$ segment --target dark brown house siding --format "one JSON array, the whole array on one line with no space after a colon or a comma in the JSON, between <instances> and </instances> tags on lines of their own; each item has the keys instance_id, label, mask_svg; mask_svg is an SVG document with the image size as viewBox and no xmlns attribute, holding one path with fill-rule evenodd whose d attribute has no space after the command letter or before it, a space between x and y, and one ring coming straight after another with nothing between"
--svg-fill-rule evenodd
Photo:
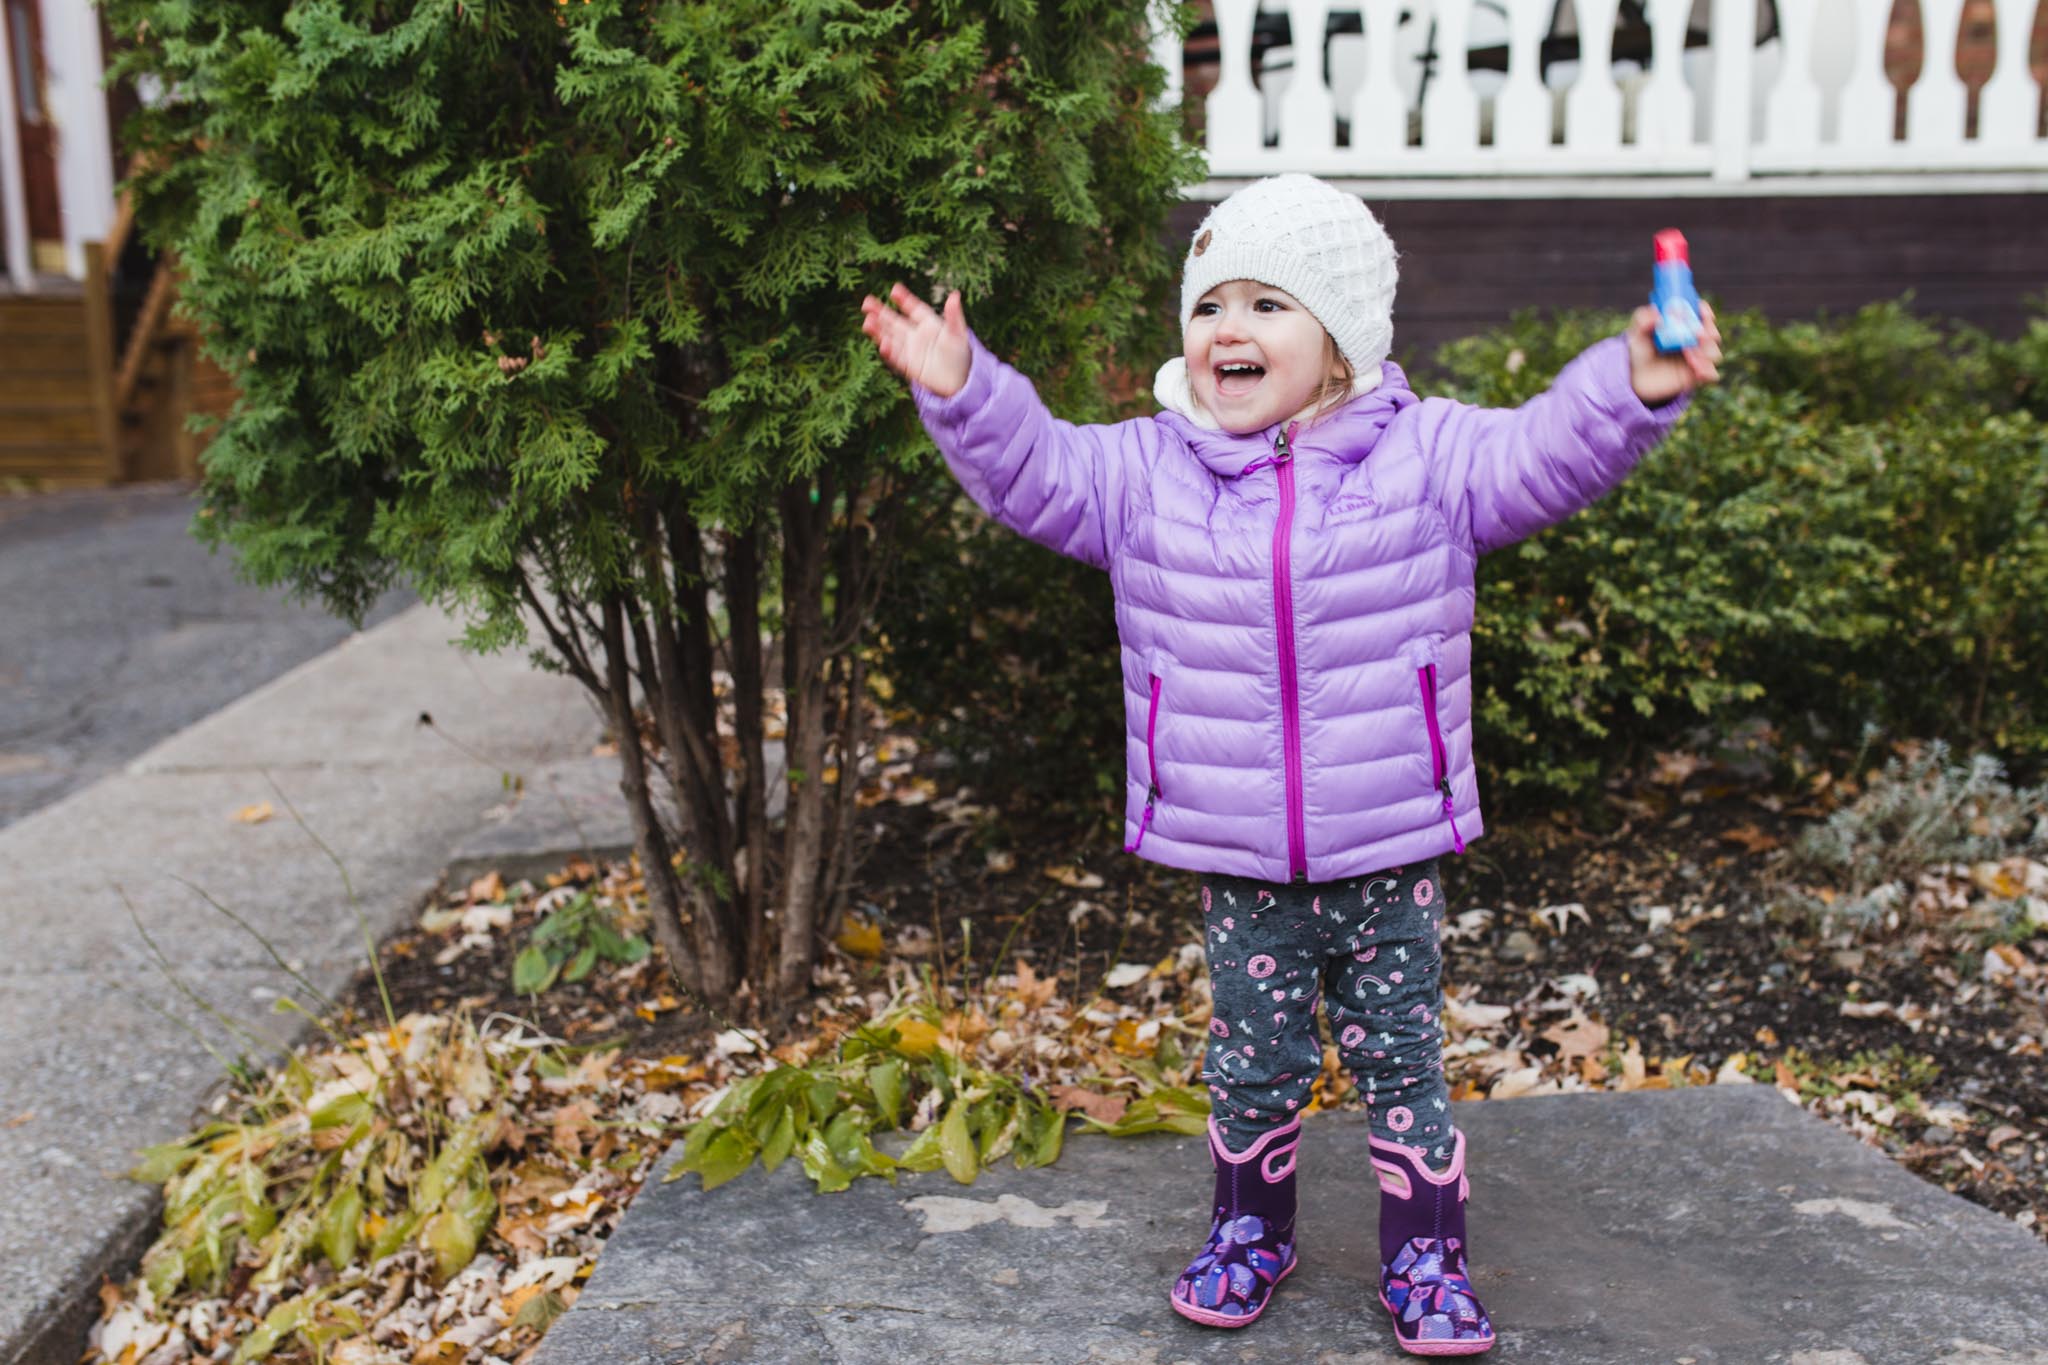
<instances>
[{"instance_id":1,"label":"dark brown house siding","mask_svg":"<svg viewBox=\"0 0 2048 1365\"><path fill-rule=\"evenodd\" d=\"M1838 313L1911 291L1916 312L1966 321L2007 337L2024 330L2028 319L2048 316L2048 194L1829 196L1651 199L1377 200L1365 200L1386 225L1400 255L1401 278L1395 313L1397 358L1419 364L1443 342L1500 324L1521 308L1631 308L1648 295L1652 234L1671 225L1686 231L1701 291L1723 311L1753 308L1778 321ZM1180 251L1210 205L1189 201L1172 210L1173 237Z\"/></svg>"}]
</instances>

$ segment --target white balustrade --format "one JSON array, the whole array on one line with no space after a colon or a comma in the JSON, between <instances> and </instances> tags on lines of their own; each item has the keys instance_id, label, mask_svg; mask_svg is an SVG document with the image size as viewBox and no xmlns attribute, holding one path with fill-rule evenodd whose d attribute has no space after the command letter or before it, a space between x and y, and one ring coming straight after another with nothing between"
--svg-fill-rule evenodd
<instances>
[{"instance_id":1,"label":"white balustrade","mask_svg":"<svg viewBox=\"0 0 2048 1365\"><path fill-rule=\"evenodd\" d=\"M1693 0L1652 0L1649 16L1652 35L1650 77L1641 94L1636 115L1637 145L1652 148L1675 147L1692 141L1695 101L1683 72L1683 55L1686 32Z\"/></svg>"},{"instance_id":2,"label":"white balustrade","mask_svg":"<svg viewBox=\"0 0 2048 1365\"><path fill-rule=\"evenodd\" d=\"M1432 14L1436 25L1432 43L1437 56L1431 80L1422 102L1422 147L1433 153L1468 154L1478 147L1479 115L1477 96L1470 79L1467 54L1471 0L1437 0Z\"/></svg>"},{"instance_id":3,"label":"white balustrade","mask_svg":"<svg viewBox=\"0 0 2048 1365\"><path fill-rule=\"evenodd\" d=\"M1219 81L1205 103L1205 137L1213 174L1219 165L1256 165L1262 160L1264 119L1261 95L1253 81L1251 69L1252 37L1259 0L1215 0L1215 15L1219 39Z\"/></svg>"},{"instance_id":4,"label":"white balustrade","mask_svg":"<svg viewBox=\"0 0 2048 1365\"><path fill-rule=\"evenodd\" d=\"M1373 4L1363 0L1364 12L1366 75L1352 108L1351 145L1354 153L1375 160L1388 159L1407 149L1407 112L1398 81L1396 58L1398 11L1394 4Z\"/></svg>"},{"instance_id":5,"label":"white balustrade","mask_svg":"<svg viewBox=\"0 0 2048 1365\"><path fill-rule=\"evenodd\" d=\"M1620 0L1575 0L1579 60L1553 76L1566 90L1547 89L1541 54L1556 0L1457 0L1278 0L1294 39L1269 81L1255 81L1251 58L1259 0L1214 0L1219 46L1218 80L1206 103L1210 175L1229 181L1295 170L1341 179L1374 179L1406 194L1505 177L1582 194L1662 177L1660 192L1726 192L1743 186L1824 189L1828 183L1872 185L1869 176L2005 175L2015 187L2048 189L2048 140L2036 132L2042 90L2027 63L2037 0L1995 0L1998 58L1979 100L1977 135L1966 138L1967 91L1955 68L1964 0L1919 0L1924 61L1907 95L1905 134L1894 136L1898 95L1885 70L1885 52L1894 0L1775 0L1776 26L1758 37L1758 0L1701 0L1700 11L1711 16L1709 51L1686 50L1695 0L1645 0L1650 53L1641 79L1618 84L1612 51ZM1473 45L1505 42L1505 79L1471 71ZM1171 36L1154 39L1171 91L1181 87ZM1360 18L1362 35L1330 38L1331 16ZM1348 145L1339 146L1338 129L1348 121ZM1552 140L1560 105L1564 136ZM1492 137L1483 140L1489 95Z\"/></svg>"},{"instance_id":6,"label":"white balustrade","mask_svg":"<svg viewBox=\"0 0 2048 1365\"><path fill-rule=\"evenodd\" d=\"M1919 0L1924 60L1918 79L1908 93L1907 128L1908 142L1921 149L1960 146L1966 127L1968 92L1956 69L1956 47L1963 0Z\"/></svg>"},{"instance_id":7,"label":"white balustrade","mask_svg":"<svg viewBox=\"0 0 2048 1365\"><path fill-rule=\"evenodd\" d=\"M2020 151L2034 143L2042 92L2029 67L2029 48L2037 0L1996 0L1996 69L1979 95L1978 143L1986 148Z\"/></svg>"},{"instance_id":8,"label":"white balustrade","mask_svg":"<svg viewBox=\"0 0 2048 1365\"><path fill-rule=\"evenodd\" d=\"M1620 145L1623 107L1621 92L1614 80L1611 61L1613 30L1619 0L1574 0L1579 25L1580 65L1578 76L1567 97L1565 135L1567 147L1605 151Z\"/></svg>"},{"instance_id":9,"label":"white balustrade","mask_svg":"<svg viewBox=\"0 0 2048 1365\"><path fill-rule=\"evenodd\" d=\"M1541 41L1553 9L1548 0L1509 0L1509 63L1506 83L1495 98L1493 144L1498 150L1518 156L1551 146L1552 98L1542 79L1540 69Z\"/></svg>"},{"instance_id":10,"label":"white balustrade","mask_svg":"<svg viewBox=\"0 0 2048 1365\"><path fill-rule=\"evenodd\" d=\"M1857 0L1854 31L1851 40L1851 76L1841 95L1837 142L1841 147L1880 150L1892 142L1897 94L1883 68L1892 0Z\"/></svg>"},{"instance_id":11,"label":"white balustrade","mask_svg":"<svg viewBox=\"0 0 2048 1365\"><path fill-rule=\"evenodd\" d=\"M1818 8L1814 0L1777 6L1782 49L1777 81L1770 95L1763 130L1764 145L1790 156L1802 155L1819 143L1821 132L1822 92L1814 71L1814 40Z\"/></svg>"},{"instance_id":12,"label":"white balustrade","mask_svg":"<svg viewBox=\"0 0 2048 1365\"><path fill-rule=\"evenodd\" d=\"M1335 106L1324 74L1324 53L1330 0L1289 0L1288 9L1293 52L1293 71L1281 104L1279 149L1283 156L1329 151L1335 148Z\"/></svg>"}]
</instances>

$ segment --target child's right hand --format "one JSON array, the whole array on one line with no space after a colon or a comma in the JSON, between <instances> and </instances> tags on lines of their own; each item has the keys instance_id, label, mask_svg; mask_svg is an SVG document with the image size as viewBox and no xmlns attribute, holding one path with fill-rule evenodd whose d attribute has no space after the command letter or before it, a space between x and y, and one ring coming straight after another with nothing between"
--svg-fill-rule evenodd
<instances>
[{"instance_id":1,"label":"child's right hand","mask_svg":"<svg viewBox=\"0 0 2048 1365\"><path fill-rule=\"evenodd\" d=\"M883 360L898 374L943 398L955 395L965 383L971 366L971 350L960 296L956 291L945 301L943 317L899 282L889 292L894 308L870 295L862 300L862 330L874 340Z\"/></svg>"}]
</instances>

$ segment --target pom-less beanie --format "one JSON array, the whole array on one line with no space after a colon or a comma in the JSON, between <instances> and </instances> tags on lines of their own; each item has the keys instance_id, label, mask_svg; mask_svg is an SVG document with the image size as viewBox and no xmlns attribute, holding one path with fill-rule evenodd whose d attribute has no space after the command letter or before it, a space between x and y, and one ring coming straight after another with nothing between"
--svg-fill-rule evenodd
<instances>
[{"instance_id":1,"label":"pom-less beanie","mask_svg":"<svg viewBox=\"0 0 2048 1365\"><path fill-rule=\"evenodd\" d=\"M1196 228L1184 267L1180 319L1184 330L1198 302L1210 289L1231 280L1251 280L1286 291L1306 307L1330 335L1358 378L1353 393L1367 392L1379 383L1382 363L1391 352L1393 303L1397 279L1396 250L1381 224L1358 198L1307 174L1286 174L1257 181L1217 204ZM1164 405L1182 410L1187 386L1184 363L1175 359L1162 369L1155 389Z\"/></svg>"}]
</instances>

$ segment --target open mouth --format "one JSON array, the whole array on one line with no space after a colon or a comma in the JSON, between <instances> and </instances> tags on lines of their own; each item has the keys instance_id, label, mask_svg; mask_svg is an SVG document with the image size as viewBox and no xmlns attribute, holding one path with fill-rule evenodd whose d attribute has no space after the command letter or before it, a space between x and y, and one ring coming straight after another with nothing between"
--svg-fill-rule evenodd
<instances>
[{"instance_id":1,"label":"open mouth","mask_svg":"<svg viewBox=\"0 0 2048 1365\"><path fill-rule=\"evenodd\" d=\"M1240 397L1251 392L1265 375L1264 367L1248 362L1230 362L1214 367L1219 395L1228 398Z\"/></svg>"}]
</instances>

